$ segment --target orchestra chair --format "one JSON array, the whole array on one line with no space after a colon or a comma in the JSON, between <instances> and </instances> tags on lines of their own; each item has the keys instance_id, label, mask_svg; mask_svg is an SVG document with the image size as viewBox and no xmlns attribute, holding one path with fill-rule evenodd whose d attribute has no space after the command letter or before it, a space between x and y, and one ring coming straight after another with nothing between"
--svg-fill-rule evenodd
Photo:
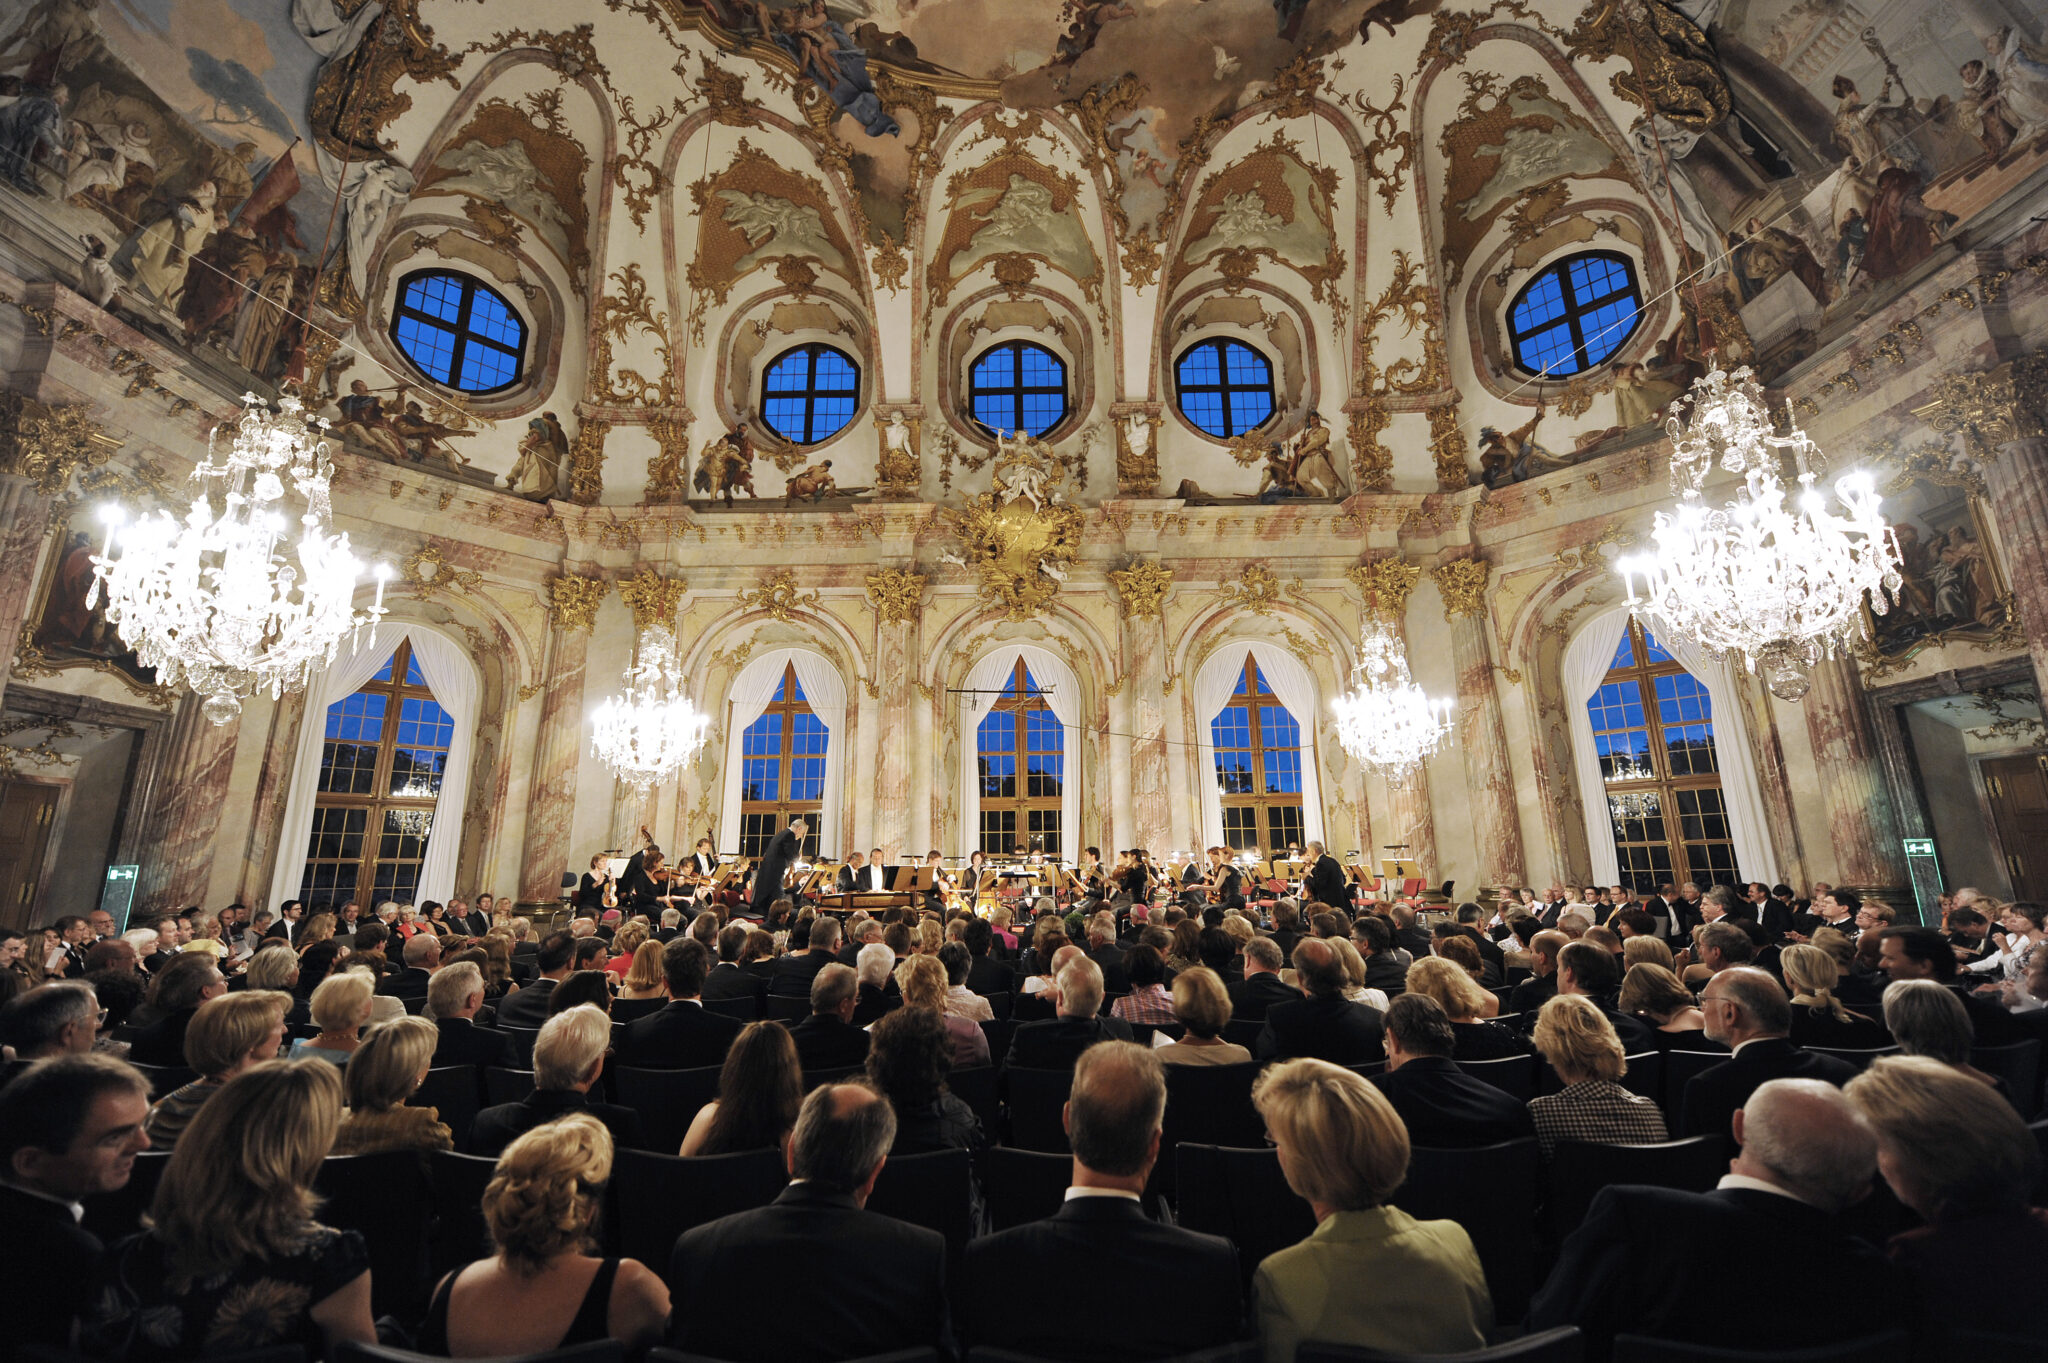
<instances>
[{"instance_id":1,"label":"orchestra chair","mask_svg":"<svg viewBox=\"0 0 2048 1363\"><path fill-rule=\"evenodd\" d=\"M609 1070L617 1103L638 1111L646 1139L653 1148L670 1153L678 1150L697 1112L717 1097L722 1065L679 1070L652 1070L612 1065Z\"/></svg>"},{"instance_id":2,"label":"orchestra chair","mask_svg":"<svg viewBox=\"0 0 2048 1363\"><path fill-rule=\"evenodd\" d=\"M1070 1069L1038 1069L1013 1067L1006 1070L1010 1135L1009 1143L1023 1149L1062 1154L1070 1153L1071 1149L1064 1127L1063 1110L1071 1089L1072 1073Z\"/></svg>"},{"instance_id":3,"label":"orchestra chair","mask_svg":"<svg viewBox=\"0 0 2048 1363\"><path fill-rule=\"evenodd\" d=\"M326 1157L313 1183L322 1200L321 1221L336 1228L356 1230L363 1235L370 1261L373 1314L415 1319L425 1310L433 1283L427 1256L432 1199L422 1161L415 1150L396 1150L373 1154Z\"/></svg>"},{"instance_id":4,"label":"orchestra chair","mask_svg":"<svg viewBox=\"0 0 2048 1363\"><path fill-rule=\"evenodd\" d=\"M1234 1148L1184 1141L1176 1147L1177 1223L1186 1229L1227 1237L1237 1246L1240 1271L1247 1283L1265 1258L1306 1238L1317 1225L1312 1208L1287 1185L1274 1148Z\"/></svg>"},{"instance_id":5,"label":"orchestra chair","mask_svg":"<svg viewBox=\"0 0 2048 1363\"><path fill-rule=\"evenodd\" d=\"M866 1209L941 1233L947 1241L950 1278L955 1275L973 1231L971 1154L963 1148L887 1158L865 1205Z\"/></svg>"},{"instance_id":6,"label":"orchestra chair","mask_svg":"<svg viewBox=\"0 0 2048 1363\"><path fill-rule=\"evenodd\" d=\"M530 1354L509 1356L493 1359L489 1363L625 1363L626 1347L617 1340L605 1339L581 1345ZM336 1346L330 1363L448 1363L445 1358L384 1345L340 1342ZM210 1359L208 1363L226 1363L225 1359Z\"/></svg>"},{"instance_id":7,"label":"orchestra chair","mask_svg":"<svg viewBox=\"0 0 2048 1363\"><path fill-rule=\"evenodd\" d=\"M1549 1226L1555 1238L1561 1240L1581 1224L1597 1192L1611 1184L1645 1185L1701 1193L1713 1190L1727 1169L1731 1153L1727 1139L1715 1134L1650 1144L1613 1144L1571 1140L1559 1141L1553 1151L1549 1189Z\"/></svg>"},{"instance_id":8,"label":"orchestra chair","mask_svg":"<svg viewBox=\"0 0 2048 1363\"><path fill-rule=\"evenodd\" d=\"M783 1151L772 1149L687 1158L623 1148L615 1152L612 1177L608 1185L606 1217L617 1230L617 1253L666 1274L676 1240L684 1231L730 1214L767 1206L788 1183Z\"/></svg>"},{"instance_id":9,"label":"orchestra chair","mask_svg":"<svg viewBox=\"0 0 2048 1363\"><path fill-rule=\"evenodd\" d=\"M1430 1363L1581 1363L1585 1355L1583 1334L1577 1326L1563 1326L1485 1348L1448 1354L1415 1355L1384 1351L1370 1348L1309 1341L1297 1346L1296 1363L1421 1363L1425 1359Z\"/></svg>"},{"instance_id":10,"label":"orchestra chair","mask_svg":"<svg viewBox=\"0 0 2048 1363\"><path fill-rule=\"evenodd\" d=\"M1520 1320L1537 1285L1535 1227L1541 1168L1538 1143L1530 1137L1471 1149L1412 1148L1407 1179L1388 1201L1418 1220L1453 1220L1466 1230L1485 1269L1498 1320Z\"/></svg>"},{"instance_id":11,"label":"orchestra chair","mask_svg":"<svg viewBox=\"0 0 2048 1363\"><path fill-rule=\"evenodd\" d=\"M434 1205L434 1223L428 1250L434 1279L495 1252L482 1214L482 1197L496 1169L495 1157L460 1154L453 1151L434 1151L429 1153L429 1173Z\"/></svg>"},{"instance_id":12,"label":"orchestra chair","mask_svg":"<svg viewBox=\"0 0 2048 1363\"><path fill-rule=\"evenodd\" d=\"M1616 1337L1612 1355L1613 1363L1912 1363L1914 1356L1911 1336L1902 1329L1880 1334L1808 1348L1785 1350L1751 1349L1728 1349L1626 1334Z\"/></svg>"},{"instance_id":13,"label":"orchestra chair","mask_svg":"<svg viewBox=\"0 0 2048 1363\"><path fill-rule=\"evenodd\" d=\"M992 1146L978 1152L990 1232L995 1232L1052 1216L1061 1208L1072 1179L1072 1160L1066 1155L1022 1150L1008 1146Z\"/></svg>"},{"instance_id":14,"label":"orchestra chair","mask_svg":"<svg viewBox=\"0 0 2048 1363\"><path fill-rule=\"evenodd\" d=\"M477 1066L462 1065L432 1068L404 1105L435 1108L440 1121L449 1127L457 1149L465 1145L471 1125L483 1104L483 1086L480 1070Z\"/></svg>"}]
</instances>

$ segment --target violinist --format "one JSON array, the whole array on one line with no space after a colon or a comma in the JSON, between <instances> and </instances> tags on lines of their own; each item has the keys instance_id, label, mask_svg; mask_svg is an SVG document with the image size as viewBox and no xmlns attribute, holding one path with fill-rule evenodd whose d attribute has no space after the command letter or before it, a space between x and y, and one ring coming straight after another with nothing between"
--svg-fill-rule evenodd
<instances>
[{"instance_id":1,"label":"violinist","mask_svg":"<svg viewBox=\"0 0 2048 1363\"><path fill-rule=\"evenodd\" d=\"M1230 849L1220 846L1208 848L1209 870L1205 884L1207 900L1211 903L1228 905L1233 898L1241 898L1243 879L1241 872L1229 859Z\"/></svg>"},{"instance_id":2,"label":"violinist","mask_svg":"<svg viewBox=\"0 0 2048 1363\"><path fill-rule=\"evenodd\" d=\"M1142 853L1134 849L1121 852L1116 874L1123 890L1134 904L1149 902L1151 878Z\"/></svg>"},{"instance_id":3,"label":"violinist","mask_svg":"<svg viewBox=\"0 0 2048 1363\"><path fill-rule=\"evenodd\" d=\"M701 905L710 903L712 880L719 866L713 839L708 834L697 841L692 856L677 869L676 884L692 889L692 902Z\"/></svg>"},{"instance_id":4,"label":"violinist","mask_svg":"<svg viewBox=\"0 0 2048 1363\"><path fill-rule=\"evenodd\" d=\"M1100 849L1092 846L1083 849L1080 863L1074 870L1074 876L1081 886L1085 897L1092 899L1107 899L1109 895L1106 872L1102 863Z\"/></svg>"},{"instance_id":5,"label":"violinist","mask_svg":"<svg viewBox=\"0 0 2048 1363\"><path fill-rule=\"evenodd\" d=\"M662 850L651 842L646 848L630 857L625 870L619 878L615 899L629 903L635 912L655 912L662 906L664 896L668 894L672 872L666 867Z\"/></svg>"},{"instance_id":6,"label":"violinist","mask_svg":"<svg viewBox=\"0 0 2048 1363\"><path fill-rule=\"evenodd\" d=\"M970 855L965 875L965 889L971 906L977 905L982 889L982 881L986 873L987 863L987 856L985 852L977 848Z\"/></svg>"},{"instance_id":7,"label":"violinist","mask_svg":"<svg viewBox=\"0 0 2048 1363\"><path fill-rule=\"evenodd\" d=\"M591 857L588 871L582 876L574 897L574 908L576 916L600 917L604 910L618 907L617 889L618 883L609 870L607 854L601 853Z\"/></svg>"},{"instance_id":8,"label":"violinist","mask_svg":"<svg viewBox=\"0 0 2048 1363\"><path fill-rule=\"evenodd\" d=\"M955 887L955 881L942 870L943 858L941 852L934 850L929 852L924 865L932 872L932 882L925 895L925 908L933 912L944 914L946 902L945 895Z\"/></svg>"}]
</instances>

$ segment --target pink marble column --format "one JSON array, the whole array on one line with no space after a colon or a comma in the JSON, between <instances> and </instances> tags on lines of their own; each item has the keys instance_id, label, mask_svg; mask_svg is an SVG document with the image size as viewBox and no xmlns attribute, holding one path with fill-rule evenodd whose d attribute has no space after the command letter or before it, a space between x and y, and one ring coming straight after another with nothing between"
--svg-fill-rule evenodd
<instances>
[{"instance_id":1,"label":"pink marble column","mask_svg":"<svg viewBox=\"0 0 2048 1363\"><path fill-rule=\"evenodd\" d=\"M252 820L236 897L251 907L276 907L266 902L279 857L297 858L303 868L304 847L281 848L287 793L297 753L301 724L308 704L304 692L284 696L272 707L255 797L255 816Z\"/></svg>"},{"instance_id":2,"label":"pink marble column","mask_svg":"<svg viewBox=\"0 0 2048 1363\"><path fill-rule=\"evenodd\" d=\"M1131 802L1134 839L1127 845L1147 849L1159 857L1174 845L1166 725L1168 699L1165 694L1165 636L1159 617L1130 618L1126 635L1129 672L1124 685L1131 700ZM1212 771L1199 774L1202 779L1214 780Z\"/></svg>"},{"instance_id":3,"label":"pink marble column","mask_svg":"<svg viewBox=\"0 0 2048 1363\"><path fill-rule=\"evenodd\" d=\"M2003 443L1985 471L1992 517L2001 529L2012 591L2014 613L2032 659L2039 693L2048 697L2048 436L2034 436Z\"/></svg>"},{"instance_id":4,"label":"pink marble column","mask_svg":"<svg viewBox=\"0 0 2048 1363\"><path fill-rule=\"evenodd\" d=\"M201 712L201 698L186 692L171 723L170 746L154 807L150 812L137 893L138 918L195 904L218 909L220 905L206 903L218 848L215 833L228 796L236 748L244 724L240 718L216 727Z\"/></svg>"},{"instance_id":5,"label":"pink marble column","mask_svg":"<svg viewBox=\"0 0 2048 1363\"><path fill-rule=\"evenodd\" d=\"M543 674L546 682L529 791L529 803L519 879L521 899L532 901L559 899L561 872L572 867L572 824L584 733L584 696L589 630L557 623L551 631L548 663Z\"/></svg>"},{"instance_id":6,"label":"pink marble column","mask_svg":"<svg viewBox=\"0 0 2048 1363\"><path fill-rule=\"evenodd\" d=\"M1813 668L1811 690L1802 702L1828 824L1828 849L1815 869L1816 876L1863 893L1897 892L1909 884L1892 803L1883 778L1878 747L1869 718L1867 698L1852 660L1836 657Z\"/></svg>"},{"instance_id":7,"label":"pink marble column","mask_svg":"<svg viewBox=\"0 0 2048 1363\"><path fill-rule=\"evenodd\" d=\"M1503 716L1486 629L1483 599L1462 610L1447 597L1446 618L1449 622L1458 693L1459 716L1455 740L1463 761L1473 814L1481 883L1484 887L1519 886L1526 882L1526 862L1515 789L1507 749ZM1472 898L1482 886L1470 886L1464 897Z\"/></svg>"},{"instance_id":8,"label":"pink marble column","mask_svg":"<svg viewBox=\"0 0 2048 1363\"><path fill-rule=\"evenodd\" d=\"M874 794L874 840L893 862L921 861L927 848L910 846L910 728L912 636L917 626L912 621L881 618L877 625L876 679L880 693L878 711L877 773Z\"/></svg>"},{"instance_id":9,"label":"pink marble column","mask_svg":"<svg viewBox=\"0 0 2048 1363\"><path fill-rule=\"evenodd\" d=\"M15 657L22 628L27 618L36 577L35 567L48 523L49 500L37 494L31 480L9 474L0 474L0 561L16 567L0 576L0 654L11 661ZM11 667L0 667L0 699L4 696Z\"/></svg>"}]
</instances>

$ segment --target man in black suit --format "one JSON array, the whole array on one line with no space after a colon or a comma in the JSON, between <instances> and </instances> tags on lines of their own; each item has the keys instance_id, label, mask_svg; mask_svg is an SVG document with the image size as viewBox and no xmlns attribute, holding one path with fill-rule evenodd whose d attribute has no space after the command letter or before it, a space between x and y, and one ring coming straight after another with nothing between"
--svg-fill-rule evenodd
<instances>
[{"instance_id":1,"label":"man in black suit","mask_svg":"<svg viewBox=\"0 0 2048 1363\"><path fill-rule=\"evenodd\" d=\"M962 939L970 954L967 988L976 994L985 995L1015 992L1016 978L1010 967L992 956L994 940L993 931L986 920L976 917L965 921Z\"/></svg>"},{"instance_id":2,"label":"man in black suit","mask_svg":"<svg viewBox=\"0 0 2048 1363\"><path fill-rule=\"evenodd\" d=\"M1284 961L1279 944L1270 937L1254 937L1243 947L1244 977L1225 986L1232 1005L1232 1020L1263 1021L1270 1007L1300 999L1300 992L1284 982L1280 974Z\"/></svg>"},{"instance_id":3,"label":"man in black suit","mask_svg":"<svg viewBox=\"0 0 2048 1363\"><path fill-rule=\"evenodd\" d=\"M448 903L448 919L464 935L477 938L487 935L491 926L491 915L481 907L472 907L468 901L456 897Z\"/></svg>"},{"instance_id":4,"label":"man in black suit","mask_svg":"<svg viewBox=\"0 0 2048 1363\"><path fill-rule=\"evenodd\" d=\"M497 1006L496 1021L499 1026L537 1029L547 1020L549 996L556 985L570 973L573 967L575 941L569 933L557 931L549 934L540 944L535 959L538 977L502 999Z\"/></svg>"},{"instance_id":5,"label":"man in black suit","mask_svg":"<svg viewBox=\"0 0 2048 1363\"><path fill-rule=\"evenodd\" d=\"M701 996L705 1001L714 1001L758 997L761 983L756 976L742 968L738 963L749 929L744 923L726 923L717 936L717 960L705 978Z\"/></svg>"},{"instance_id":6,"label":"man in black suit","mask_svg":"<svg viewBox=\"0 0 2048 1363\"><path fill-rule=\"evenodd\" d=\"M1781 940L1792 924L1790 906L1773 898L1768 887L1761 882L1751 882L1746 886L1745 895L1746 906L1750 916L1762 927L1770 941Z\"/></svg>"},{"instance_id":7,"label":"man in black suit","mask_svg":"<svg viewBox=\"0 0 2048 1363\"><path fill-rule=\"evenodd\" d=\"M476 1116L470 1131L467 1153L495 1158L518 1136L570 1112L587 1112L604 1124L619 1147L646 1148L637 1110L591 1100L587 1095L602 1073L611 1035L608 1017L594 1005L585 1004L567 1009L547 1020L532 1048L536 1090L523 1101L487 1107Z\"/></svg>"},{"instance_id":8,"label":"man in black suit","mask_svg":"<svg viewBox=\"0 0 2048 1363\"><path fill-rule=\"evenodd\" d=\"M1529 943L1533 976L1514 986L1504 1011L1531 1017L1558 991L1557 973L1559 954L1572 940L1561 931L1547 928L1535 934Z\"/></svg>"},{"instance_id":9,"label":"man in black suit","mask_svg":"<svg viewBox=\"0 0 2048 1363\"><path fill-rule=\"evenodd\" d=\"M850 863L841 868L837 881L840 892L882 892L888 890L892 869L884 864L883 849L875 848L870 851L866 863L861 865Z\"/></svg>"},{"instance_id":10,"label":"man in black suit","mask_svg":"<svg viewBox=\"0 0 2048 1363\"><path fill-rule=\"evenodd\" d=\"M1382 1015L1377 1009L1347 1001L1342 994L1349 981L1338 953L1326 940L1312 938L1298 944L1292 960L1303 998L1269 1007L1255 1053L1261 1059L1317 1058L1344 1066L1384 1060Z\"/></svg>"},{"instance_id":11,"label":"man in black suit","mask_svg":"<svg viewBox=\"0 0 2048 1363\"><path fill-rule=\"evenodd\" d=\"M269 923L261 935L262 939L281 939L292 945L297 946L297 936L304 913L303 901L295 900L286 900L281 906L275 919Z\"/></svg>"},{"instance_id":12,"label":"man in black suit","mask_svg":"<svg viewBox=\"0 0 2048 1363\"><path fill-rule=\"evenodd\" d=\"M1305 880L1305 891L1317 902L1334 907L1350 907L1350 883L1340 862L1326 851L1322 843L1310 840L1306 848L1310 864Z\"/></svg>"},{"instance_id":13,"label":"man in black suit","mask_svg":"<svg viewBox=\"0 0 2048 1363\"><path fill-rule=\"evenodd\" d=\"M0 1092L0 1221L8 1230L0 1239L0 1282L7 1284L9 1327L0 1339L0 1360L13 1360L20 1345L38 1344L60 1354L71 1346L72 1323L86 1302L91 1279L102 1252L101 1242L79 1224L83 1199L117 1191L130 1181L136 1154L150 1145L142 1127L149 1114L149 1085L136 1069L111 1057L83 1054L43 1060Z\"/></svg>"},{"instance_id":14,"label":"man in black suit","mask_svg":"<svg viewBox=\"0 0 2048 1363\"><path fill-rule=\"evenodd\" d=\"M860 949L871 942L880 943L883 939L884 926L879 919L866 916L863 912L858 911L842 923L844 942L834 958L840 964L856 968Z\"/></svg>"},{"instance_id":15,"label":"man in black suit","mask_svg":"<svg viewBox=\"0 0 2048 1363\"><path fill-rule=\"evenodd\" d=\"M1960 983L1956 958L1950 945L1938 930L1928 927L1904 925L1881 929L1879 965L1890 982L1918 979L1932 980L1950 989L1960 999L1971 1022L1977 1045L2002 1045L2024 1040L2031 1034L2025 1023L2040 1014L2012 1014L1993 998L1976 995Z\"/></svg>"},{"instance_id":16,"label":"man in black suit","mask_svg":"<svg viewBox=\"0 0 2048 1363\"><path fill-rule=\"evenodd\" d=\"M1719 972L1710 979L1700 998L1707 1039L1730 1046L1731 1058L1696 1075L1685 1085L1679 1135L1729 1135L1733 1116L1762 1084L1775 1079L1815 1079L1839 1087L1856 1074L1855 1066L1836 1058L1803 1051L1790 1042L1791 1009L1783 988L1765 972L1751 967L1736 967Z\"/></svg>"},{"instance_id":17,"label":"man in black suit","mask_svg":"<svg viewBox=\"0 0 2048 1363\"><path fill-rule=\"evenodd\" d=\"M1053 999L1056 1018L1024 1023L1015 1030L1005 1062L1008 1067L1039 1069L1070 1069L1085 1049L1107 1040L1132 1040L1129 1025L1118 1018L1099 1016L1104 990L1101 968L1077 950L1060 967L1054 978Z\"/></svg>"},{"instance_id":18,"label":"man in black suit","mask_svg":"<svg viewBox=\"0 0 2048 1363\"><path fill-rule=\"evenodd\" d=\"M1535 1331L1572 1323L1586 1332L1588 1360L1605 1363L1617 1334L1637 1334L1704 1347L1743 1349L1767 1340L1773 1349L1793 1350L1861 1337L1907 1323L1915 1290L1878 1250L1844 1232L1837 1216L1867 1191L1876 1167L1876 1138L1845 1097L1820 1080L1776 1080L1759 1087L1733 1116L1733 1131L1743 1150L1714 1192L1696 1193L1641 1186L1608 1186L1595 1196L1584 1223L1566 1239L1545 1286L1531 1303L1530 1324ZM1826 1284L1820 1291L1788 1290L1792 1283ZM1760 1288L1731 1293L1732 1277Z\"/></svg>"},{"instance_id":19,"label":"man in black suit","mask_svg":"<svg viewBox=\"0 0 2048 1363\"><path fill-rule=\"evenodd\" d=\"M460 961L436 971L428 991L426 1009L440 1035L430 1064L436 1068L452 1066L513 1066L509 1038L500 1032L475 1026L474 1019L484 1003L485 989L480 969L472 962Z\"/></svg>"},{"instance_id":20,"label":"man in black suit","mask_svg":"<svg viewBox=\"0 0 2048 1363\"><path fill-rule=\"evenodd\" d=\"M1413 1145L1434 1148L1466 1148L1488 1145L1534 1135L1528 1107L1492 1084L1465 1074L1455 1062L1456 1036L1442 1006L1428 996L1405 994L1391 1003L1385 1018L1387 1070L1371 1078L1403 1119Z\"/></svg>"},{"instance_id":21,"label":"man in black suit","mask_svg":"<svg viewBox=\"0 0 2048 1363\"><path fill-rule=\"evenodd\" d=\"M851 968L833 962L818 972L811 982L811 1015L792 1029L801 1067L812 1071L846 1069L865 1063L870 1043L867 1032L852 1022L860 1001L857 973Z\"/></svg>"},{"instance_id":22,"label":"man in black suit","mask_svg":"<svg viewBox=\"0 0 2048 1363\"><path fill-rule=\"evenodd\" d=\"M1102 970L1105 992L1121 994L1130 992L1131 985L1124 966L1124 952L1115 942L1114 920L1106 914L1097 914L1087 925L1088 956Z\"/></svg>"},{"instance_id":23,"label":"man in black suit","mask_svg":"<svg viewBox=\"0 0 2048 1363\"><path fill-rule=\"evenodd\" d=\"M920 1348L951 1354L948 1299L945 1288L946 1242L939 1233L864 1208L895 1137L896 1119L888 1101L863 1083L821 1086L807 1097L783 1150L792 1182L770 1205L721 1218L681 1234L673 1250L667 1277L674 1295L667 1342L677 1349L739 1363L818 1363ZM800 1303L790 1298L792 1284L801 1285Z\"/></svg>"},{"instance_id":24,"label":"man in black suit","mask_svg":"<svg viewBox=\"0 0 2048 1363\"><path fill-rule=\"evenodd\" d=\"M821 914L810 925L807 950L790 952L776 960L770 979L770 993L802 997L808 995L813 981L818 973L834 962L841 935L839 919Z\"/></svg>"},{"instance_id":25,"label":"man in black suit","mask_svg":"<svg viewBox=\"0 0 2048 1363\"><path fill-rule=\"evenodd\" d=\"M1640 1020L1617 1011L1614 1005L1621 981L1621 972L1618 959L1611 951L1594 941L1570 941L1559 949L1555 993L1579 995L1592 999L1613 1026L1626 1054L1639 1054L1656 1048L1652 1030Z\"/></svg>"},{"instance_id":26,"label":"man in black suit","mask_svg":"<svg viewBox=\"0 0 2048 1363\"><path fill-rule=\"evenodd\" d=\"M784 878L798 860L808 831L808 822L799 817L772 839L754 869L754 894L747 916L765 921L775 900L784 896Z\"/></svg>"},{"instance_id":27,"label":"man in black suit","mask_svg":"<svg viewBox=\"0 0 2048 1363\"><path fill-rule=\"evenodd\" d=\"M1159 1149L1166 1090L1163 1065L1151 1051L1130 1043L1110 1042L1092 1048L1078 1058L1063 1120L1073 1149L1072 1185L1054 1215L969 1242L958 1299L962 1343L1081 1363L1116 1363L1181 1354L1232 1340L1244 1333L1244 1301L1235 1248L1228 1241L1149 1219L1140 1200ZM1047 1277L1060 1284L1058 1311L1019 1310L1014 1285Z\"/></svg>"},{"instance_id":28,"label":"man in black suit","mask_svg":"<svg viewBox=\"0 0 2048 1363\"><path fill-rule=\"evenodd\" d=\"M679 937L666 946L662 957L671 1001L656 1012L627 1024L615 1044L616 1059L623 1066L651 1069L693 1069L721 1065L743 1024L737 1019L705 1009L700 998L710 966L710 956L701 943L690 937Z\"/></svg>"},{"instance_id":29,"label":"man in black suit","mask_svg":"<svg viewBox=\"0 0 2048 1363\"><path fill-rule=\"evenodd\" d=\"M423 931L406 940L402 952L404 968L386 976L377 983L375 993L399 998L408 1005L408 1011L416 1011L426 1000L433 973L439 968L441 952L439 936L430 931Z\"/></svg>"},{"instance_id":30,"label":"man in black suit","mask_svg":"<svg viewBox=\"0 0 2048 1363\"><path fill-rule=\"evenodd\" d=\"M1408 952L1413 960L1433 953L1433 939L1429 930L1419 925L1415 909L1408 904L1396 903L1390 907L1389 913L1394 927L1393 938L1395 946Z\"/></svg>"},{"instance_id":31,"label":"man in black suit","mask_svg":"<svg viewBox=\"0 0 2048 1363\"><path fill-rule=\"evenodd\" d=\"M1361 913L1352 925L1351 938L1366 965L1365 987L1381 989L1391 999L1405 992L1405 978L1413 959L1406 951L1394 946L1391 926L1388 920L1373 913Z\"/></svg>"}]
</instances>

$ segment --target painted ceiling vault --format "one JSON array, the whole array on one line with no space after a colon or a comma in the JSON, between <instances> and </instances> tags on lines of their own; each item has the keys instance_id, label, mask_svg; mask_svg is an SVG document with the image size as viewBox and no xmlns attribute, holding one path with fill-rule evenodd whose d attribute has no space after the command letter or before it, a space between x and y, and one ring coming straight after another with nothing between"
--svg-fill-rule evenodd
<instances>
[{"instance_id":1,"label":"painted ceiling vault","mask_svg":"<svg viewBox=\"0 0 2048 1363\"><path fill-rule=\"evenodd\" d=\"M870 498L960 500L989 490L1001 432L975 419L969 377L978 356L1010 341L1044 347L1063 371L1060 418L1043 435L1071 500L1175 496L1194 504L1503 486L1643 443L1713 350L1775 374L1810 357L1968 243L1970 224L2038 186L2048 154L2048 20L2021 0L1489 0L606 0L32 0L0 19L0 192L30 200L89 298L239 384L300 380L352 453L546 501L836 508ZM1599 361L1568 373L1526 367L1515 348L1514 304L1551 263L1591 251L1633 279L1638 301ZM442 271L491 295L509 383L442 384L401 344L413 281ZM1215 436L1181 412L1178 362L1208 340L1249 345L1271 365L1272 415L1251 431ZM846 357L852 417L806 441L763 423L768 369L805 346Z\"/></svg>"}]
</instances>

